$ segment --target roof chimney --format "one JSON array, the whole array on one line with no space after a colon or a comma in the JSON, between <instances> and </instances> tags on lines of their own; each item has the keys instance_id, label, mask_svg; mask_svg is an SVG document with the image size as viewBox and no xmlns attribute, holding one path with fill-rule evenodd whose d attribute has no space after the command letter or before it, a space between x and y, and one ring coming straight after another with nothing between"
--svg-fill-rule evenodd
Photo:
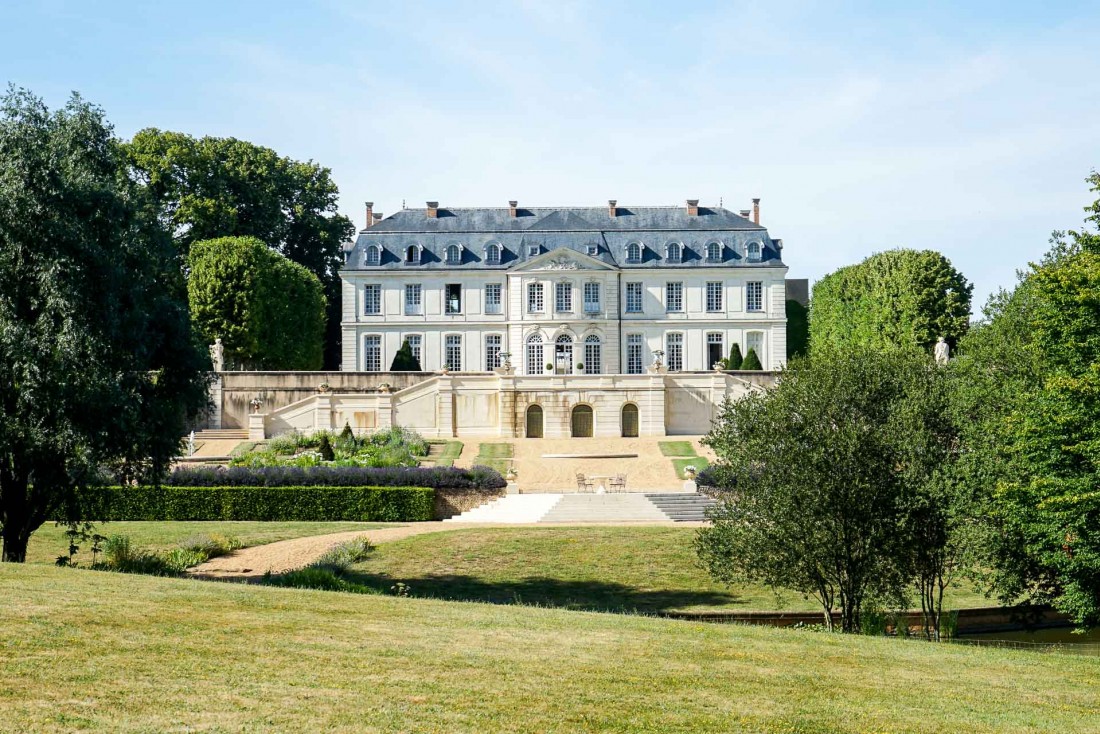
<instances>
[{"instance_id":1,"label":"roof chimney","mask_svg":"<svg viewBox=\"0 0 1100 734\"><path fill-rule=\"evenodd\" d=\"M608 206L609 216L614 219L617 215L617 200L608 200Z\"/></svg>"},{"instance_id":2,"label":"roof chimney","mask_svg":"<svg viewBox=\"0 0 1100 734\"><path fill-rule=\"evenodd\" d=\"M686 202L687 214L690 216L698 216L699 212L698 204L699 200L697 199L687 199Z\"/></svg>"},{"instance_id":3,"label":"roof chimney","mask_svg":"<svg viewBox=\"0 0 1100 734\"><path fill-rule=\"evenodd\" d=\"M515 218L518 216L517 209L518 205L518 201L514 200L510 200L508 203L509 205L509 209L510 217Z\"/></svg>"},{"instance_id":4,"label":"roof chimney","mask_svg":"<svg viewBox=\"0 0 1100 734\"><path fill-rule=\"evenodd\" d=\"M373 208L374 202L365 202L366 212L366 222L365 226L369 228L374 223Z\"/></svg>"},{"instance_id":5,"label":"roof chimney","mask_svg":"<svg viewBox=\"0 0 1100 734\"><path fill-rule=\"evenodd\" d=\"M760 198L752 198L753 206L753 218L754 224L760 225L760 209L759 205L760 201Z\"/></svg>"},{"instance_id":6,"label":"roof chimney","mask_svg":"<svg viewBox=\"0 0 1100 734\"><path fill-rule=\"evenodd\" d=\"M426 201L427 208L426 213L427 217L432 218L438 218L438 201Z\"/></svg>"},{"instance_id":7,"label":"roof chimney","mask_svg":"<svg viewBox=\"0 0 1100 734\"><path fill-rule=\"evenodd\" d=\"M381 212L375 212L374 215L374 219L372 223L373 224L375 224L379 222L383 219L383 213Z\"/></svg>"},{"instance_id":8,"label":"roof chimney","mask_svg":"<svg viewBox=\"0 0 1100 734\"><path fill-rule=\"evenodd\" d=\"M749 219L751 216L751 210L747 209L743 210L739 210L739 214L742 218Z\"/></svg>"}]
</instances>

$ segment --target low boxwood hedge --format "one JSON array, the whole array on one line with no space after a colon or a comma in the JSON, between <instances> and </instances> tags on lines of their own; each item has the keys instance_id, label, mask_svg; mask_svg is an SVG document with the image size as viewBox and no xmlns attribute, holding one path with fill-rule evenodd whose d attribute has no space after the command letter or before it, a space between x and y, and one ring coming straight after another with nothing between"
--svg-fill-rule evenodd
<instances>
[{"instance_id":1,"label":"low boxwood hedge","mask_svg":"<svg viewBox=\"0 0 1100 734\"><path fill-rule=\"evenodd\" d=\"M106 490L97 520L163 521L168 520L310 521L425 521L433 519L434 489L424 487L332 486L231 486L209 487L148 486L144 487L111 487Z\"/></svg>"},{"instance_id":2,"label":"low boxwood hedge","mask_svg":"<svg viewBox=\"0 0 1100 734\"><path fill-rule=\"evenodd\" d=\"M469 469L446 467L420 468L399 467L381 468L355 467L277 467L190 467L178 468L167 477L165 484L170 486L217 487L243 486L256 487L295 486L418 487L466 489L502 489L507 484L499 472L487 466L475 466Z\"/></svg>"}]
</instances>

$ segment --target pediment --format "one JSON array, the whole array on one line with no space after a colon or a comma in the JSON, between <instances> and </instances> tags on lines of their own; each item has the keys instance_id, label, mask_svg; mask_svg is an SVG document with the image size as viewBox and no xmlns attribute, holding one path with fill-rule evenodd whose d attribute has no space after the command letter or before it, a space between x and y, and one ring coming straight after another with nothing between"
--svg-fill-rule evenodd
<instances>
[{"instance_id":1,"label":"pediment","mask_svg":"<svg viewBox=\"0 0 1100 734\"><path fill-rule=\"evenodd\" d=\"M615 270L618 269L600 260L575 251L568 248L559 248L531 259L514 268L515 271L570 270Z\"/></svg>"}]
</instances>

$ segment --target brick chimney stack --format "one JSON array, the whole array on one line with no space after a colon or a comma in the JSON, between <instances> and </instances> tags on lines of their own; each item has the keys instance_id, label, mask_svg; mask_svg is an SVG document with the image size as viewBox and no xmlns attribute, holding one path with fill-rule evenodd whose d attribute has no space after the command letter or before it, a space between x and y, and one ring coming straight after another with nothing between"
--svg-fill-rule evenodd
<instances>
[{"instance_id":1,"label":"brick chimney stack","mask_svg":"<svg viewBox=\"0 0 1100 734\"><path fill-rule=\"evenodd\" d=\"M754 224L760 225L760 198L752 198L753 206L753 218Z\"/></svg>"},{"instance_id":2,"label":"brick chimney stack","mask_svg":"<svg viewBox=\"0 0 1100 734\"><path fill-rule=\"evenodd\" d=\"M509 207L510 218L516 218L518 215L518 201L514 200L508 201Z\"/></svg>"},{"instance_id":3,"label":"brick chimney stack","mask_svg":"<svg viewBox=\"0 0 1100 734\"><path fill-rule=\"evenodd\" d=\"M699 200L695 199L687 199L686 202L686 207L688 216L698 216L699 212L698 204Z\"/></svg>"},{"instance_id":4,"label":"brick chimney stack","mask_svg":"<svg viewBox=\"0 0 1100 734\"><path fill-rule=\"evenodd\" d=\"M374 222L373 208L374 204L373 202L365 202L366 212L366 222L365 227L369 228Z\"/></svg>"},{"instance_id":5,"label":"brick chimney stack","mask_svg":"<svg viewBox=\"0 0 1100 734\"><path fill-rule=\"evenodd\" d=\"M438 218L438 201L427 201L426 203L427 207L426 214L428 218Z\"/></svg>"},{"instance_id":6,"label":"brick chimney stack","mask_svg":"<svg viewBox=\"0 0 1100 734\"><path fill-rule=\"evenodd\" d=\"M613 218L617 217L617 200L609 200L608 205L609 217Z\"/></svg>"}]
</instances>

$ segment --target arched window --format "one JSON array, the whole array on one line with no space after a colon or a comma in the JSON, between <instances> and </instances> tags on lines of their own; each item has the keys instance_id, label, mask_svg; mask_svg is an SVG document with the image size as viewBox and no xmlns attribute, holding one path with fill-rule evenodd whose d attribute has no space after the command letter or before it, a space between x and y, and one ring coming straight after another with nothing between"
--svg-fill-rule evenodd
<instances>
[{"instance_id":1,"label":"arched window","mask_svg":"<svg viewBox=\"0 0 1100 734\"><path fill-rule=\"evenodd\" d=\"M638 243L630 243L627 248L627 263L640 263L642 260L642 246Z\"/></svg>"},{"instance_id":2,"label":"arched window","mask_svg":"<svg viewBox=\"0 0 1100 734\"><path fill-rule=\"evenodd\" d=\"M706 260L713 263L721 261L722 251L722 245L717 242L709 242L706 247Z\"/></svg>"},{"instance_id":3,"label":"arched window","mask_svg":"<svg viewBox=\"0 0 1100 734\"><path fill-rule=\"evenodd\" d=\"M623 437L638 437L639 433L639 413L637 405L633 403L627 403L623 405L621 413L621 433Z\"/></svg>"},{"instance_id":4,"label":"arched window","mask_svg":"<svg viewBox=\"0 0 1100 734\"><path fill-rule=\"evenodd\" d=\"M500 246L494 243L490 243L485 250L485 263L489 265L496 265L500 263L501 259L501 250Z\"/></svg>"},{"instance_id":5,"label":"arched window","mask_svg":"<svg viewBox=\"0 0 1100 734\"><path fill-rule=\"evenodd\" d=\"M573 370L573 338L567 334L560 334L555 341L555 372L558 374L572 374Z\"/></svg>"},{"instance_id":6,"label":"arched window","mask_svg":"<svg viewBox=\"0 0 1100 734\"><path fill-rule=\"evenodd\" d=\"M366 265L371 266L376 266L380 264L380 248L375 245L369 245L366 251Z\"/></svg>"},{"instance_id":7,"label":"arched window","mask_svg":"<svg viewBox=\"0 0 1100 734\"><path fill-rule=\"evenodd\" d=\"M526 437L531 438L543 438L543 408L539 405L535 404L528 407L526 414Z\"/></svg>"},{"instance_id":8,"label":"arched window","mask_svg":"<svg viewBox=\"0 0 1100 734\"><path fill-rule=\"evenodd\" d=\"M674 242L668 244L666 250L666 257L669 262L673 263L677 263L681 262L682 256L682 246L678 243Z\"/></svg>"},{"instance_id":9,"label":"arched window","mask_svg":"<svg viewBox=\"0 0 1100 734\"><path fill-rule=\"evenodd\" d=\"M584 365L586 374L600 374L602 371L602 346L600 337L595 334L590 334L585 339Z\"/></svg>"},{"instance_id":10,"label":"arched window","mask_svg":"<svg viewBox=\"0 0 1100 734\"><path fill-rule=\"evenodd\" d=\"M576 406L572 409L571 416L571 437L593 437L593 410L591 406L582 404Z\"/></svg>"},{"instance_id":11,"label":"arched window","mask_svg":"<svg viewBox=\"0 0 1100 734\"><path fill-rule=\"evenodd\" d=\"M746 252L748 261L753 262L759 262L761 259L761 246L759 242L751 242L747 245Z\"/></svg>"},{"instance_id":12,"label":"arched window","mask_svg":"<svg viewBox=\"0 0 1100 734\"><path fill-rule=\"evenodd\" d=\"M544 373L544 347L542 335L536 333L529 336L526 343L525 368L526 375L540 375Z\"/></svg>"},{"instance_id":13,"label":"arched window","mask_svg":"<svg viewBox=\"0 0 1100 734\"><path fill-rule=\"evenodd\" d=\"M410 245L406 248L405 255L405 264L414 264L420 262L420 248L416 245Z\"/></svg>"},{"instance_id":14,"label":"arched window","mask_svg":"<svg viewBox=\"0 0 1100 734\"><path fill-rule=\"evenodd\" d=\"M461 255L461 251L459 245L452 244L447 247L446 252L446 264L455 265L460 263Z\"/></svg>"}]
</instances>

